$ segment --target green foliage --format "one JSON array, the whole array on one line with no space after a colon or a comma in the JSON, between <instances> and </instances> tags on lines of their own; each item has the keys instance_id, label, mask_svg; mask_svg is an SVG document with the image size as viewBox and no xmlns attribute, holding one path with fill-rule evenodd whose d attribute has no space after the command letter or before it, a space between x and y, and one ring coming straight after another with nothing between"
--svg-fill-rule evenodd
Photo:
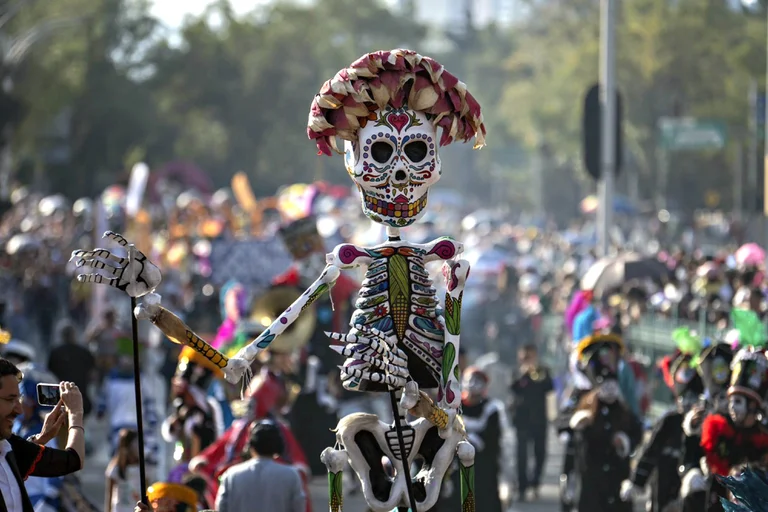
<instances>
[{"instance_id":1,"label":"green foliage","mask_svg":"<svg viewBox=\"0 0 768 512\"><path fill-rule=\"evenodd\" d=\"M146 0L62 0L25 10L14 24L17 31L71 11L89 15L78 30L58 33L48 44L40 44L26 60L15 90L32 106L17 136L17 158L39 160L48 172L47 182L53 188L73 194L91 193L126 173L126 164L141 153L152 166L174 159L192 160L211 173L219 184L226 184L235 170L250 172L257 193L268 195L285 182L311 180L322 176L344 180L344 172L324 172L326 167L338 171L340 163L318 158L304 131L310 101L325 79L367 51L402 46L417 46L425 30L409 20L400 19L374 0L320 0L313 8L278 2L243 19L235 19L227 1L218 2L208 14L217 14L223 23L215 27L204 18L190 20L181 33L182 45L172 46L158 29L157 21L149 17ZM41 136L63 112L69 132L64 142ZM49 162L47 156L57 143L71 147L70 163Z\"/></svg>"},{"instance_id":2,"label":"green foliage","mask_svg":"<svg viewBox=\"0 0 768 512\"><path fill-rule=\"evenodd\" d=\"M158 160L181 154L221 177L218 182L227 181L234 171L243 170L251 175L257 194L266 195L285 183L305 181L324 175L324 168L333 164L317 157L314 147L307 139L305 128L309 105L325 79L364 53L377 49L419 44L421 29L412 23L399 19L372 0L322 0L314 8L278 3L256 16L242 20L232 18L225 5L221 12L225 19L223 28L214 31L203 19L190 24L183 31L184 46L179 49L164 48L157 52L157 72L149 84L158 102L160 115L174 134L172 143L153 155ZM345 180L344 172L330 172L326 177Z\"/></svg>"},{"instance_id":3,"label":"green foliage","mask_svg":"<svg viewBox=\"0 0 768 512\"><path fill-rule=\"evenodd\" d=\"M279 185L322 178L342 182L347 179L338 159L320 158L304 133L309 104L325 79L367 51L407 46L435 57L463 81L483 105L489 147L473 153L468 145L446 148L443 154L445 184L488 197L489 191L522 202L531 200L530 152L547 145L554 165L546 176L547 189L575 189L570 179L561 179L560 171L580 166L581 115L583 94L598 77L599 3L592 0L541 0L526 3L531 15L515 27L492 26L459 35L441 34L453 44L431 53L428 36L441 36L386 8L377 0L318 0L312 5L277 1L244 17L235 17L227 0L218 1L203 18L189 20L180 33L181 44L172 44L148 13L148 0L58 0L54 2L30 2L6 29L17 36L41 23L77 13L85 18L76 29L63 29L35 45L15 74L17 91L29 108L15 138L17 161L32 161L45 170L50 187L74 195L90 193L122 176L137 158L145 158L151 166L177 159L194 161L223 186L237 170L249 173L258 195L270 195ZM656 122L663 115L685 115L720 118L731 126L732 140L743 139L748 115L747 91L751 79L765 74L765 15L729 7L726 1L692 0L622 0L618 13L618 78L625 105L626 164L640 171L644 195L649 198L655 182ZM696 188L729 188L731 147L723 154L674 154L669 186L686 187L683 196L694 203L702 198ZM68 161L51 161L52 151L63 145L71 150ZM65 135L50 133L55 121L63 122ZM221 22L209 23L212 14Z\"/></svg>"},{"instance_id":4,"label":"green foliage","mask_svg":"<svg viewBox=\"0 0 768 512\"><path fill-rule=\"evenodd\" d=\"M625 145L630 154L629 162L641 173L646 197L650 197L655 181L656 124L659 117L681 115L721 119L730 124L733 140L743 139L748 116L747 92L751 78L764 79L766 30L764 17L751 15L730 7L726 1L695 0L622 0L617 13L617 76L625 107ZM572 159L580 163L581 120L583 97L588 87L598 80L599 44L599 3L583 0L567 1L546 0L529 4L532 11L530 22L517 28L518 45L506 64L512 75L504 95L505 112L512 132L531 149L545 141L561 159ZM688 194L670 192L701 203L703 194L696 194L695 187L725 189L733 182L727 155L684 155L673 159L671 187L679 166L689 162L696 172L677 182Z\"/></svg>"}]
</instances>

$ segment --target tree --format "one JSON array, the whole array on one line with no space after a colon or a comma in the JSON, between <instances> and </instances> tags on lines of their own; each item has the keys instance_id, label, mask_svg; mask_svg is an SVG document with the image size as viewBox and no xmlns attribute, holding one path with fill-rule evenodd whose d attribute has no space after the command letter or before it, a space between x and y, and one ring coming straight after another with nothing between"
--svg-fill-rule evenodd
<instances>
[{"instance_id":1,"label":"tree","mask_svg":"<svg viewBox=\"0 0 768 512\"><path fill-rule=\"evenodd\" d=\"M724 119L735 133L744 132L747 118L747 94L749 79L762 75L764 67L765 23L731 8L727 3L704 0L623 0L618 18L617 39L618 86L625 99L625 141L629 153L628 166L640 172L646 198L656 186L655 152L657 145L656 124L660 116L683 115ZM532 13L528 24L517 28L519 43L507 63L513 76L504 93L505 112L511 131L531 148L546 140L561 159L579 155L581 105L584 92L598 78L599 3L583 0L568 1L544 0L531 4ZM729 155L684 155L673 160L672 174L680 180L670 182L670 193L684 197L690 207L703 202L703 189L727 187L732 181L727 164Z\"/></svg>"},{"instance_id":2,"label":"tree","mask_svg":"<svg viewBox=\"0 0 768 512\"><path fill-rule=\"evenodd\" d=\"M259 194L268 195L281 185L323 177L338 180L346 179L339 162L319 158L305 131L309 105L322 83L340 69L368 51L417 43L423 33L421 27L386 10L373 0L322 0L312 7L278 3L244 19L235 19L225 1L212 8L223 20L222 27L214 29L203 18L190 22L183 30L183 47L174 49L163 43L153 50L152 58L157 71L147 84L156 100L162 127L148 146L148 158L159 162L176 155L195 161L214 175L219 184L227 183L233 173L242 169L250 174Z\"/></svg>"},{"instance_id":3,"label":"tree","mask_svg":"<svg viewBox=\"0 0 768 512\"><path fill-rule=\"evenodd\" d=\"M18 134L17 149L21 157L37 162L36 167L46 171L45 183L53 190L76 195L92 194L112 181L122 169L124 157L137 141L141 141L151 120L151 97L127 76L137 67L136 54L143 43L155 30L156 22L146 15L146 2L138 0L63 0L54 4L30 2L13 23L12 30L19 31L42 21L73 13L79 13L83 21L77 30L64 31L34 48L19 70L17 88L30 107ZM52 150L65 146L67 158L51 160ZM64 130L50 133L57 119Z\"/></svg>"}]
</instances>

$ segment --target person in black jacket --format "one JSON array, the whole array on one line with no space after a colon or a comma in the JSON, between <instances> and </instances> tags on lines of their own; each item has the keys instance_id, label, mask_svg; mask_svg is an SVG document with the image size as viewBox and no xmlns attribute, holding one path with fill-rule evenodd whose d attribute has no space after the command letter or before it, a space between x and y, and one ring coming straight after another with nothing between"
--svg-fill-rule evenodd
<instances>
[{"instance_id":1,"label":"person in black jacket","mask_svg":"<svg viewBox=\"0 0 768 512\"><path fill-rule=\"evenodd\" d=\"M470 366L462 374L462 416L469 441L476 450L475 461L475 510L479 512L501 512L505 509L499 495L499 478L504 472L502 464L505 460L503 438L509 427L503 403L499 400L489 399L487 395L490 379L486 373L478 368ZM452 512L457 509L461 486L458 460L454 460L449 477L444 481L440 502L428 512Z\"/></svg>"},{"instance_id":2,"label":"person in black jacket","mask_svg":"<svg viewBox=\"0 0 768 512\"><path fill-rule=\"evenodd\" d=\"M645 508L651 512L662 512L668 507L678 503L681 485L681 478L679 468L685 458L686 438L682 426L685 413L697 402L699 395L704 392L704 385L701 378L691 366L692 356L678 351L664 358L661 365L665 383L675 395L677 405L676 409L668 412L659 419L655 427L650 440L643 448L632 476L622 484L622 499L627 499L640 493L647 484L651 486L650 507Z\"/></svg>"},{"instance_id":3,"label":"person in black jacket","mask_svg":"<svg viewBox=\"0 0 768 512\"><path fill-rule=\"evenodd\" d=\"M70 323L61 328L60 332L61 344L57 346L51 351L48 361L48 368L59 380L74 382L82 390L85 418L91 413L92 403L87 393L88 384L93 381L97 371L96 362L90 350L79 341L75 328Z\"/></svg>"},{"instance_id":4,"label":"person in black jacket","mask_svg":"<svg viewBox=\"0 0 768 512\"><path fill-rule=\"evenodd\" d=\"M570 421L576 449L575 470L581 483L581 488L576 505L577 512L631 512L633 508L631 501L622 501L620 495L622 482L630 476L630 455L642 440L643 430L640 420L622 400L618 379L618 366L623 348L622 340L615 335L596 334L579 343L576 353L579 368L593 384L593 390L582 397Z\"/></svg>"},{"instance_id":5,"label":"person in black jacket","mask_svg":"<svg viewBox=\"0 0 768 512\"><path fill-rule=\"evenodd\" d=\"M0 358L0 455L0 475L12 475L12 478L0 478L0 512L35 512L24 486L24 481L28 476L51 477L58 477L70 474L82 469L85 458L83 419L83 402L81 393L72 382L64 382L60 383L61 400L46 418L41 433L26 440L11 433L14 419L22 413L19 388L23 375L18 368L7 360ZM48 448L43 446L54 437L65 422L68 416L69 422L67 447L63 450Z\"/></svg>"},{"instance_id":6,"label":"person in black jacket","mask_svg":"<svg viewBox=\"0 0 768 512\"><path fill-rule=\"evenodd\" d=\"M521 375L513 383L511 389L513 396L513 422L516 429L517 449L518 492L520 501L526 501L526 493L529 489L533 491L534 498L538 498L538 490L546 459L547 421L547 396L554 388L549 369L540 365L536 345L526 345L519 350L518 357ZM532 449L535 463L533 472L529 474L528 469L529 449Z\"/></svg>"},{"instance_id":7,"label":"person in black jacket","mask_svg":"<svg viewBox=\"0 0 768 512\"><path fill-rule=\"evenodd\" d=\"M723 342L713 342L698 355L698 372L704 384L705 391L698 403L686 412L682 425L685 436L686 455L679 468L682 481L681 488L682 512L698 512L705 509L709 500L711 480L702 470L700 460L706 455L700 445L702 423L709 414L728 416L728 400L727 393L732 373L731 366L735 355L731 346Z\"/></svg>"}]
</instances>

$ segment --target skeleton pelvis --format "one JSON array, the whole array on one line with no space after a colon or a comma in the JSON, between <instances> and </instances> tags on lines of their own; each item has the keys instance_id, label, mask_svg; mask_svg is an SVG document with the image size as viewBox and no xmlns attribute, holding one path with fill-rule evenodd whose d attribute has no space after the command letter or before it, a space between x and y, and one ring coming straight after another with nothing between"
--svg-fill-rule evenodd
<instances>
[{"instance_id":1,"label":"skeleton pelvis","mask_svg":"<svg viewBox=\"0 0 768 512\"><path fill-rule=\"evenodd\" d=\"M408 495L407 484L403 472L403 464L395 427L381 422L376 415L358 413L342 418L337 427L337 439L346 449L350 465L360 479L366 502L374 512L389 512L399 506L408 506ZM462 440L462 434L453 431L446 440L438 436L438 429L425 419L419 419L404 426L404 439L408 463L421 462L421 468L417 475L412 475L414 495L420 510L428 510L434 506L438 499L443 478L455 456L457 444ZM384 462L386 456L394 470L394 476L390 476Z\"/></svg>"}]
</instances>

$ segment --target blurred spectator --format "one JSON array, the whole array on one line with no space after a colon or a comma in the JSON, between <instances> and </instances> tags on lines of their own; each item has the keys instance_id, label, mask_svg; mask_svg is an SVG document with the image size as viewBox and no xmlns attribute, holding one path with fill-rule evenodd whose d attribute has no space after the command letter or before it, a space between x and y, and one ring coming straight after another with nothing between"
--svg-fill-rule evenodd
<instances>
[{"instance_id":1,"label":"blurred spectator","mask_svg":"<svg viewBox=\"0 0 768 512\"><path fill-rule=\"evenodd\" d=\"M29 339L31 332L28 318L25 314L23 300L14 294L9 300L9 306L5 315L6 316L5 325L7 329L15 338L22 339Z\"/></svg>"},{"instance_id":2,"label":"blurred spectator","mask_svg":"<svg viewBox=\"0 0 768 512\"><path fill-rule=\"evenodd\" d=\"M84 413L86 417L91 413L92 405L88 390L97 369L95 359L89 350L79 342L76 329L70 324L65 324L60 331L61 344L52 350L48 359L48 369L52 372L61 380L75 382L83 394Z\"/></svg>"},{"instance_id":3,"label":"blurred spectator","mask_svg":"<svg viewBox=\"0 0 768 512\"><path fill-rule=\"evenodd\" d=\"M231 512L247 510L255 503L259 503L262 508L271 512L306 512L307 497L304 493L301 477L295 469L274 460L284 452L285 447L281 432L275 424L270 422L260 422L253 427L249 440L250 460L236 465L226 471L222 477L216 501L216 512Z\"/></svg>"},{"instance_id":4,"label":"blurred spectator","mask_svg":"<svg viewBox=\"0 0 768 512\"><path fill-rule=\"evenodd\" d=\"M110 308L103 312L102 318L96 320L86 331L85 338L86 343L90 344L91 351L96 355L96 362L99 373L99 382L101 383L105 377L115 365L117 354L117 345L120 332L118 326L116 312Z\"/></svg>"},{"instance_id":5,"label":"blurred spectator","mask_svg":"<svg viewBox=\"0 0 768 512\"><path fill-rule=\"evenodd\" d=\"M138 431L129 429L123 429L119 432L118 449L106 468L106 491L104 508L105 512L132 512L135 502L141 499L141 490L139 486L139 460Z\"/></svg>"},{"instance_id":6,"label":"blurred spectator","mask_svg":"<svg viewBox=\"0 0 768 512\"><path fill-rule=\"evenodd\" d=\"M102 388L102 393L97 410L97 415L99 419L106 417L110 427L109 438L112 456L116 453L119 445L119 432L124 429L137 429L137 419L133 362L131 339L121 338L119 346L119 355L116 365L105 379ZM148 466L157 464L158 446L158 440L156 434L158 423L155 392L151 387L145 384L148 380L142 380L142 406L145 431L144 446L145 454Z\"/></svg>"}]
</instances>

